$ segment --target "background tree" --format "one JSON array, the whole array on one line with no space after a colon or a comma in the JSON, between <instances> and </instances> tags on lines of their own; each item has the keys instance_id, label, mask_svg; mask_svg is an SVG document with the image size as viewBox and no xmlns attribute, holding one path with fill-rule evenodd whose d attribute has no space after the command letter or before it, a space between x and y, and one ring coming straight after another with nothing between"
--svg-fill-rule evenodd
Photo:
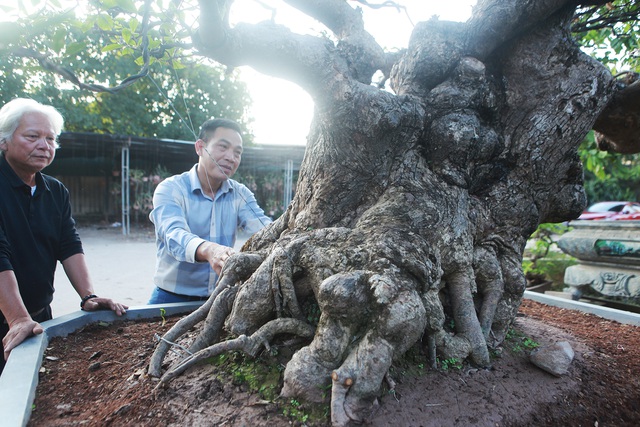
<instances>
[{"instance_id":1,"label":"background tree","mask_svg":"<svg viewBox=\"0 0 640 427\"><path fill-rule=\"evenodd\" d=\"M287 0L289 4L323 23L328 31L320 36L299 35L271 22L229 25L230 0L201 0L195 12L201 25L186 28L183 12L191 3L147 1L138 8L126 0L103 1L99 5L105 8L91 15L107 21L119 44L132 48L145 75L152 58L168 64L176 59L169 47L181 41L181 48L231 67L243 65L295 82L313 96L315 111L295 197L285 214L246 244L243 252L229 261L211 298L201 308L178 323L165 337L170 342L201 320L207 320L190 350L195 354L164 373L162 385L200 359L234 348L255 355L263 345L283 334L296 334L310 341L294 354L285 371L282 394L319 402L330 384L332 423L341 426L366 417L393 359L422 341L432 358L465 360L480 367L490 365L489 350L502 342L521 302L525 283L520 261L526 240L541 222L557 222L578 217L586 202L577 147L591 128L599 132L608 149L631 153L640 151L636 80L616 80L606 67L581 51L570 33L579 1L480 0L466 24L431 20L415 25L407 50L386 54L365 29L356 3L338 0ZM150 362L150 373L159 376L168 345L162 341ZM316 305L321 312L317 324L309 322L303 308ZM389 92L371 83L378 74L391 83ZM140 42L134 46L125 35L131 31ZM220 341L224 329L236 338ZM584 0L587 6L606 2ZM88 90L103 90L83 83ZM130 84L127 78L116 87Z\"/></svg>"},{"instance_id":2,"label":"background tree","mask_svg":"<svg viewBox=\"0 0 640 427\"><path fill-rule=\"evenodd\" d=\"M633 82L640 71L640 26L634 18L638 13L640 6L638 2L627 0L618 0L601 4L596 4L583 8L577 13L573 26L574 33L584 50L606 66L623 81ZM640 154L621 154L607 151L607 147L599 147L603 142L602 137L591 131L578 149L585 168L585 188L589 204L606 200L627 200L636 201L640 200ZM614 123L611 127L618 127L621 123Z\"/></svg>"},{"instance_id":3,"label":"background tree","mask_svg":"<svg viewBox=\"0 0 640 427\"><path fill-rule=\"evenodd\" d=\"M27 96L55 106L65 113L65 131L106 133L188 140L193 140L200 124L210 117L227 117L244 124L247 129L247 142L251 144L250 119L247 112L250 100L245 84L239 80L237 72L225 73L221 66L205 59L196 60L188 56L172 62L171 69L159 61L149 59L148 70L131 84L116 90L106 90L106 85L122 81L139 72L140 65L130 59L134 49L125 44L110 43L114 40L135 45L134 35L113 37L113 22L108 13L77 21L67 10L61 17L44 8L37 13L19 21L3 24L5 31L0 33L0 47L21 46L11 50L13 54L0 57L0 102L3 104L18 96ZM71 76L73 82L84 81L101 82L93 92L64 80Z\"/></svg>"}]
</instances>

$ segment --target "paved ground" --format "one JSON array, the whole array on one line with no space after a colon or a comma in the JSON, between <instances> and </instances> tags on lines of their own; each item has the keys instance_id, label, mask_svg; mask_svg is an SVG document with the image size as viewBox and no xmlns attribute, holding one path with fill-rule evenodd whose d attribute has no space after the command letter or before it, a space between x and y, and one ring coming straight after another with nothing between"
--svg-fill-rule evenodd
<instances>
[{"instance_id":1,"label":"paved ground","mask_svg":"<svg viewBox=\"0 0 640 427\"><path fill-rule=\"evenodd\" d=\"M130 236L123 236L121 228L92 226L78 229L84 248L87 262L94 285L96 294L114 299L131 307L145 305L153 289L152 280L155 268L155 242L152 228L137 228L133 227ZM59 265L56 272L55 283L56 290L52 307L54 318L79 310L80 298L75 292L64 273L64 269ZM241 246L244 240L239 238L236 247Z\"/></svg>"}]
</instances>

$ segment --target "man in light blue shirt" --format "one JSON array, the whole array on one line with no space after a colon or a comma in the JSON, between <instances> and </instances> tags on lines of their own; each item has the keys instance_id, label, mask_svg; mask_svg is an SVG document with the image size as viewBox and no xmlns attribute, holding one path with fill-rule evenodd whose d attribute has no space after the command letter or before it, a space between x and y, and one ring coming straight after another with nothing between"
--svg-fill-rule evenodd
<instances>
[{"instance_id":1,"label":"man in light blue shirt","mask_svg":"<svg viewBox=\"0 0 640 427\"><path fill-rule=\"evenodd\" d=\"M199 157L198 163L189 171L170 177L159 184L153 196L153 209L149 216L155 227L157 252L156 271L154 278L155 288L148 304L205 300L212 293L224 263L233 253L238 227L251 234L272 222L258 205L252 192L245 186L230 178L236 171L240 163L243 149L242 144L241 130L238 124L228 119L210 119L202 125L195 149Z\"/></svg>"}]
</instances>

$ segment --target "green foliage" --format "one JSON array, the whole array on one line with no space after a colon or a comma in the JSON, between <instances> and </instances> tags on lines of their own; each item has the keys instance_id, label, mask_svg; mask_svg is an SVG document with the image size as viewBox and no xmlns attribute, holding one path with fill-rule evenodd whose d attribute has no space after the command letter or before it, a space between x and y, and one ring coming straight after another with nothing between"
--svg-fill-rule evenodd
<instances>
[{"instance_id":1,"label":"green foliage","mask_svg":"<svg viewBox=\"0 0 640 427\"><path fill-rule=\"evenodd\" d=\"M537 230L533 233L526 246L522 265L526 278L531 282L551 281L559 287L562 287L565 269L569 266L578 263L574 258L557 250L553 250L557 245L557 240L559 236L571 230L570 226L561 223L557 224L548 223L546 224L540 224Z\"/></svg>"},{"instance_id":2,"label":"green foliage","mask_svg":"<svg viewBox=\"0 0 640 427\"><path fill-rule=\"evenodd\" d=\"M586 6L578 9L573 25L574 34L586 52L609 68L614 75L623 72L640 72L640 3L636 0L615 0L599 6ZM636 201L640 200L640 154L630 155L611 154L598 150L592 131L585 139L579 149L579 154L585 167L585 190L587 194L588 204L609 200L623 200Z\"/></svg>"},{"instance_id":3,"label":"green foliage","mask_svg":"<svg viewBox=\"0 0 640 427\"><path fill-rule=\"evenodd\" d=\"M274 401L278 396L282 373L278 366L273 359L259 359L250 358L239 352L230 352L216 356L211 359L211 363L221 368L224 382L228 375L234 384L239 385L246 384L251 391L259 393L262 398L269 401Z\"/></svg>"},{"instance_id":4,"label":"green foliage","mask_svg":"<svg viewBox=\"0 0 640 427\"><path fill-rule=\"evenodd\" d=\"M192 59L193 53L188 42L193 19L185 20L185 6L188 2L164 4L162 0L152 1L152 14L146 24L141 3L130 0L91 1L81 7L74 2L63 0L58 7L55 2L44 2L36 7L31 6L8 8L9 15L17 18L10 23L11 33L0 32L0 104L19 96L26 96L55 106L61 110L66 120L65 130L192 140L202 122L211 117L227 117L242 123L248 130L247 107L250 101L246 88L235 72L227 73L219 66ZM104 92L98 93L79 88L80 83L90 84L94 88L113 88L126 81L122 88L112 93ZM249 143L252 138L249 131L247 137Z\"/></svg>"},{"instance_id":5,"label":"green foliage","mask_svg":"<svg viewBox=\"0 0 640 427\"><path fill-rule=\"evenodd\" d=\"M278 218L284 211L283 207L284 193L284 184L283 175L280 173L269 172L265 173L260 173L243 170L242 164L240 168L232 178L247 186L254 194L259 205L265 211L266 215L272 218ZM293 175L292 184L295 189L298 177L297 173Z\"/></svg>"},{"instance_id":6,"label":"green foliage","mask_svg":"<svg viewBox=\"0 0 640 427\"><path fill-rule=\"evenodd\" d=\"M294 420L302 423L306 423L309 419L309 415L304 411L304 407L295 399L291 399L285 406L283 410L283 415L284 415Z\"/></svg>"},{"instance_id":7,"label":"green foliage","mask_svg":"<svg viewBox=\"0 0 640 427\"><path fill-rule=\"evenodd\" d=\"M239 352L229 352L211 358L210 362L219 367L221 371L221 381L232 381L234 385L249 387L250 391L259 393L262 399L272 402L277 402L279 393L282 383L283 367L272 354L267 353L257 358L251 358ZM280 402L282 413L294 421L301 423L320 421L326 421L329 415L329 405L322 404L303 403L296 399Z\"/></svg>"},{"instance_id":8,"label":"green foliage","mask_svg":"<svg viewBox=\"0 0 640 427\"><path fill-rule=\"evenodd\" d=\"M439 360L438 358L438 364L440 365L441 369L445 371L452 370L459 370L463 367L462 363L459 359L455 358L447 358L449 359Z\"/></svg>"},{"instance_id":9,"label":"green foliage","mask_svg":"<svg viewBox=\"0 0 640 427\"><path fill-rule=\"evenodd\" d=\"M162 319L162 323L161 326L165 326L166 322L166 316L165 318L166 312L166 311L164 308L160 308L160 314Z\"/></svg>"},{"instance_id":10,"label":"green foliage","mask_svg":"<svg viewBox=\"0 0 640 427\"><path fill-rule=\"evenodd\" d=\"M308 322L314 326L317 326L320 318L321 312L316 300L312 297L308 297L302 304L302 311L306 318Z\"/></svg>"},{"instance_id":11,"label":"green foliage","mask_svg":"<svg viewBox=\"0 0 640 427\"><path fill-rule=\"evenodd\" d=\"M548 223L544 224L540 224L537 230L531 235L530 244L527 250L534 261L547 256L552 246L556 245L556 238L571 230L569 226L562 223Z\"/></svg>"},{"instance_id":12,"label":"green foliage","mask_svg":"<svg viewBox=\"0 0 640 427\"><path fill-rule=\"evenodd\" d=\"M330 406L327 404L321 404L303 403L296 399L292 399L282 404L282 414L298 424L306 425L308 423L314 425L319 424L324 425L328 420L330 416Z\"/></svg>"},{"instance_id":13,"label":"green foliage","mask_svg":"<svg viewBox=\"0 0 640 427\"><path fill-rule=\"evenodd\" d=\"M614 74L625 70L640 71L640 26L639 22L640 10L640 3L635 0L616 0L597 6L586 6L578 9L573 25L574 33L585 50L601 62L610 68Z\"/></svg>"},{"instance_id":14,"label":"green foliage","mask_svg":"<svg viewBox=\"0 0 640 427\"><path fill-rule=\"evenodd\" d=\"M534 349L539 346L539 343L529 337L525 336L522 332L510 327L505 337L505 345L509 347L513 352L517 353L525 351L530 351Z\"/></svg>"},{"instance_id":15,"label":"green foliage","mask_svg":"<svg viewBox=\"0 0 640 427\"><path fill-rule=\"evenodd\" d=\"M585 188L589 205L600 201L617 200L640 201L640 154L624 155L608 153L598 150L592 131L583 142L579 149L579 154L585 167Z\"/></svg>"},{"instance_id":16,"label":"green foliage","mask_svg":"<svg viewBox=\"0 0 640 427\"><path fill-rule=\"evenodd\" d=\"M149 214L153 208L152 200L154 191L159 183L172 174L162 165L158 165L154 171L148 172L138 169L133 169L129 170L130 184L129 192L130 196L131 210L134 222L139 222L147 219ZM122 194L122 189L119 183L112 184L111 194L114 199L114 203L118 203Z\"/></svg>"},{"instance_id":17,"label":"green foliage","mask_svg":"<svg viewBox=\"0 0 640 427\"><path fill-rule=\"evenodd\" d=\"M165 167L158 165L154 171L148 174L141 170L133 169L130 172L130 178L132 206L134 213L144 215L146 218L153 208L152 198L156 188L159 183L171 175Z\"/></svg>"}]
</instances>

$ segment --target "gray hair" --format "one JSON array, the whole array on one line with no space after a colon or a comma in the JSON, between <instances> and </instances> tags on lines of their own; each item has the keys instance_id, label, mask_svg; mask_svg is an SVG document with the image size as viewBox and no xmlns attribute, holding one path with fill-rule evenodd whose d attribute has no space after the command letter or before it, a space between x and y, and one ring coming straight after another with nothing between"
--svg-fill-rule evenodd
<instances>
[{"instance_id":1,"label":"gray hair","mask_svg":"<svg viewBox=\"0 0 640 427\"><path fill-rule=\"evenodd\" d=\"M56 137L61 133L64 123L64 119L60 112L52 106L42 104L32 99L24 98L15 98L3 106L0 110L0 144L10 140L17 128L23 116L28 113L37 112L46 115L54 129ZM56 148L59 147L56 140Z\"/></svg>"}]
</instances>

